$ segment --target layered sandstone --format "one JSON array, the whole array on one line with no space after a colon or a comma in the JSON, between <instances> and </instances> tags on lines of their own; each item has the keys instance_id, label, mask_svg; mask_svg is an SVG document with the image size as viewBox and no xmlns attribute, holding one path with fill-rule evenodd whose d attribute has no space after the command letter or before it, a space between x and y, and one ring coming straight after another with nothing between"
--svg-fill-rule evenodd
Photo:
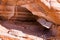
<instances>
[{"instance_id":1,"label":"layered sandstone","mask_svg":"<svg viewBox=\"0 0 60 40\"><path fill-rule=\"evenodd\" d=\"M46 26L46 28L51 28L52 27L52 31L53 31L53 33L57 33L55 34L56 36L55 37L60 40L59 38L60 38L60 32L59 31L60 31L60 26L59 25L60 25L60 3L59 0L25 0L23 1L23 0L0 0L1 2L0 2L0 16L3 20L9 20L9 21L12 20L12 21L16 21L17 20L17 21L36 21L37 20L40 24L45 25ZM1 38L1 40L33 40L34 39L35 40L35 38L34 38L33 39L31 38L31 35L30 35L26 37L26 34L22 33L19 31L14 29L12 30L3 27L3 26L0 26L1 29L0 29L0 38ZM43 20L43 24L42 21L40 21L41 18L47 19L46 20ZM53 26L53 23L57 25ZM55 39L55 38L51 38L51 40ZM23 34L21 37L20 33ZM51 25L49 23L51 22L52 24ZM44 22L47 22L44 24ZM36 40L39 40L40 38ZM44 40L41 38L41 40ZM40 23L41 22L41 23ZM52 25L52 26L51 26ZM57 26L58 25L58 26ZM8 27L9 28L9 27ZM29 36L30 36L30 37ZM33 37L33 36L32 36ZM37 37L36 37L37 38Z\"/></svg>"}]
</instances>

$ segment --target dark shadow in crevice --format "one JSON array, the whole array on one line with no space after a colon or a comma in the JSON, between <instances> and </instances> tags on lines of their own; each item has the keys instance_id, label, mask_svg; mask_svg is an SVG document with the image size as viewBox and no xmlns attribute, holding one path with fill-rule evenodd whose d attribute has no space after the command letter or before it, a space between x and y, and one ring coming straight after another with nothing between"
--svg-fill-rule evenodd
<instances>
[{"instance_id":1,"label":"dark shadow in crevice","mask_svg":"<svg viewBox=\"0 0 60 40\"><path fill-rule=\"evenodd\" d=\"M19 22L17 18L15 21L10 21L12 22L8 21L2 21L1 24L2 25L7 28L10 29L14 29L22 31L27 34L34 35L35 36L42 37L42 34L44 39L44 37L47 38L47 37L52 35L50 30L48 29L47 29L38 23L35 18L32 18L36 21L29 20L31 21L27 21L27 19L22 21L20 19ZM32 14L33 13L31 12L28 14ZM27 8L27 10L28 10L28 9ZM34 15L32 15L32 16L33 16ZM29 19L30 19L30 18L29 17Z\"/></svg>"}]
</instances>

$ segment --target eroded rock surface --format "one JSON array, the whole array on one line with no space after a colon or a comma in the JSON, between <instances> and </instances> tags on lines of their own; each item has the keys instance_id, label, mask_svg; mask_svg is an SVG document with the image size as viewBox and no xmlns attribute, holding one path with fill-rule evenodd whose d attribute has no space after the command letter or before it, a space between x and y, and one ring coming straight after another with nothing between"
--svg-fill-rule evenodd
<instances>
[{"instance_id":1,"label":"eroded rock surface","mask_svg":"<svg viewBox=\"0 0 60 40\"><path fill-rule=\"evenodd\" d=\"M42 39L46 38L50 35L51 31L50 33L48 29L46 30L45 28L45 31L44 28L41 28L40 27L40 26L43 27L38 23L39 24L35 24L36 20L40 19L42 17L48 20L46 24L43 23L43 25L45 25L46 27L46 25L49 26L50 25L51 27L50 23L49 25L47 25L48 21L50 21L55 24L56 24L56 25L52 27L53 34L57 36L54 36L57 38L53 38L52 36L51 40L56 40L54 39L59 40L60 40L59 37L60 39L60 32L59 34L60 28L59 24L60 26L60 4L59 0L58 1L56 0L0 0L0 18L4 20L8 20L9 22L4 21L4 22L1 23L0 28L0 40L44 40ZM33 21L31 20L35 21L33 23L31 22L31 25L29 22L27 23L21 21L24 20L22 21ZM44 38L43 38L39 36L43 36L43 34L44 36ZM18 23L16 22L14 21L18 21ZM41 31L39 31L42 30L43 29L42 33ZM41 29L39 30L38 31L37 28L38 29ZM44 34L45 32L46 34L44 35ZM50 40L49 37L48 40ZM39 34L41 33L42 35ZM47 37L45 36L47 35ZM13 21L10 21L11 20ZM40 20L39 21L40 23ZM57 25L59 26L56 26ZM30 35L31 34L33 35Z\"/></svg>"},{"instance_id":2,"label":"eroded rock surface","mask_svg":"<svg viewBox=\"0 0 60 40\"><path fill-rule=\"evenodd\" d=\"M43 38L41 38L21 32L23 32L15 29L8 29L3 26L0 25L0 40L43 40ZM2 31L1 29L3 29ZM4 31L3 31L4 30ZM7 31L7 32L6 31Z\"/></svg>"}]
</instances>

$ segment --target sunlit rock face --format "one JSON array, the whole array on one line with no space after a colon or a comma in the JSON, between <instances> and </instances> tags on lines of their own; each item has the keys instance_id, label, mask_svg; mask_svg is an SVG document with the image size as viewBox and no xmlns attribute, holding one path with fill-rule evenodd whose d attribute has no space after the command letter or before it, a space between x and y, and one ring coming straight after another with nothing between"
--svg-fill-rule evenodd
<instances>
[{"instance_id":1,"label":"sunlit rock face","mask_svg":"<svg viewBox=\"0 0 60 40\"><path fill-rule=\"evenodd\" d=\"M44 3L44 4L50 8L52 7L56 10L60 10L60 2L59 4L60 1L58 0L42 0L40 1Z\"/></svg>"},{"instance_id":2,"label":"sunlit rock face","mask_svg":"<svg viewBox=\"0 0 60 40\"><path fill-rule=\"evenodd\" d=\"M60 4L58 0L38 0L36 2L39 5L39 7L41 7L44 10L44 13L42 13L42 15L44 14L44 16L41 16L44 17L46 19L56 24L59 24L60 25ZM39 16L39 14L38 15ZM44 13L45 13L45 14Z\"/></svg>"}]
</instances>

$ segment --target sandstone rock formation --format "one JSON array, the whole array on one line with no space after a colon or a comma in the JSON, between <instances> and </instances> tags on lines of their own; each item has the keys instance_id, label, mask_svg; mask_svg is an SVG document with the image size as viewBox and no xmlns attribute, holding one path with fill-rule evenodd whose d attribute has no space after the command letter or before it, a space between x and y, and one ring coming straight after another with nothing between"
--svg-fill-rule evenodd
<instances>
[{"instance_id":1,"label":"sandstone rock formation","mask_svg":"<svg viewBox=\"0 0 60 40\"><path fill-rule=\"evenodd\" d=\"M52 0L24 0L24 1L23 0L6 0L6 1L2 0L2 3L1 4L0 7L3 7L1 8L1 13L0 14L1 14L1 16L4 16L5 19L11 19L13 17L14 18L15 17L16 18L16 15L19 15L20 16L19 14L22 14L20 13L22 11L20 10L20 12L17 11L17 9L18 7L17 7L17 4L20 7L20 6L25 8L31 12L28 13L30 15L30 14L33 14L34 15L37 16L36 20L39 20L42 17L45 18L47 20L55 24L60 25L60 15L59 12L60 12L60 7L59 6L60 6L59 1L56 0L53 0L53 1ZM22 18L17 16L18 18ZM2 10L5 10L2 12ZM57 5L55 6L55 4ZM31 17L32 19L34 19ZM25 18L28 19L28 18ZM8 11L10 11L8 12ZM11 13L11 12L13 12ZM24 15L24 13L23 14ZM24 18L23 19L24 20ZM24 9L23 9L24 10ZM24 11L23 12L24 12ZM26 12L26 11L25 11ZM58 16L57 16L58 15ZM30 16L29 16L30 17Z\"/></svg>"},{"instance_id":2,"label":"sandstone rock formation","mask_svg":"<svg viewBox=\"0 0 60 40\"><path fill-rule=\"evenodd\" d=\"M36 21L38 22L43 26L53 31L53 33L56 33L55 35L56 35L57 40L60 40L59 38L60 36L59 37L60 33L59 31L60 29L60 1L58 0L0 0L0 19L6 20L9 21L13 21L11 22L16 21L30 21L28 22L33 21L37 22ZM4 28L4 27L0 25L0 29L1 27L0 32L0 39L2 40L36 40L34 38L32 39L31 36L31 35L30 35L26 37L27 34L25 34L22 32L15 29L10 29ZM51 40L55 39L53 38L51 38ZM42 37L41 40L43 40ZM36 39L39 40L41 39ZM57 32L55 32L55 31L56 31ZM21 34L21 35L20 36L20 34ZM30 36L30 37L29 38L29 36ZM32 37L33 37L34 36L32 36ZM36 38L37 38L37 37L36 36Z\"/></svg>"},{"instance_id":3,"label":"sandstone rock formation","mask_svg":"<svg viewBox=\"0 0 60 40\"><path fill-rule=\"evenodd\" d=\"M0 40L40 40L38 39L43 40L43 38L38 38L38 37L26 34L21 31L13 29L10 29L10 30L1 25L0 26ZM7 32L6 33L6 31L7 31Z\"/></svg>"}]
</instances>

